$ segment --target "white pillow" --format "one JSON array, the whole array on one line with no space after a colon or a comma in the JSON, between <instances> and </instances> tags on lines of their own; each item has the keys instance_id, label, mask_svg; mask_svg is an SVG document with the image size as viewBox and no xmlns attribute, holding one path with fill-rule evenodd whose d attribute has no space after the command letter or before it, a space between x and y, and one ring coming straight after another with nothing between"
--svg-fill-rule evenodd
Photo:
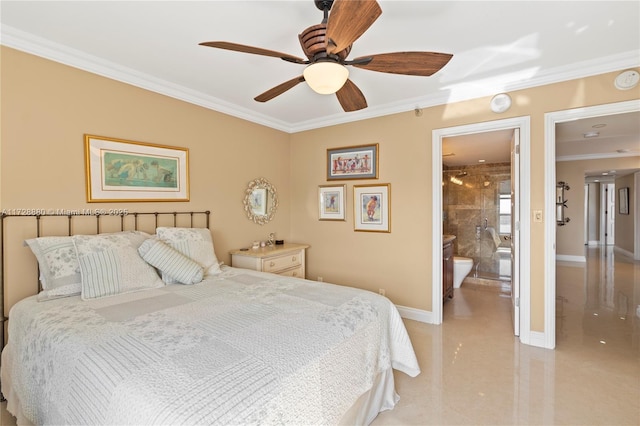
<instances>
[{"instance_id":1,"label":"white pillow","mask_svg":"<svg viewBox=\"0 0 640 426\"><path fill-rule=\"evenodd\" d=\"M184 284L194 284L203 280L203 268L197 263L158 239L152 238L148 238L137 250L145 261L173 279L179 283Z\"/></svg>"},{"instance_id":2,"label":"white pillow","mask_svg":"<svg viewBox=\"0 0 640 426\"><path fill-rule=\"evenodd\" d=\"M72 238L69 236L51 236L29 239L25 241L36 257L40 271L40 279L42 290L38 295L38 300L41 301L55 298L72 296L81 294L81 279L80 268Z\"/></svg>"},{"instance_id":3,"label":"white pillow","mask_svg":"<svg viewBox=\"0 0 640 426\"><path fill-rule=\"evenodd\" d=\"M159 239L181 253L199 264L204 270L205 277L217 274L221 272L220 266L214 251L213 243L210 230L205 228L157 227L156 234ZM175 283L175 280L163 273L163 280L168 283Z\"/></svg>"},{"instance_id":4,"label":"white pillow","mask_svg":"<svg viewBox=\"0 0 640 426\"><path fill-rule=\"evenodd\" d=\"M138 253L137 249L150 235L137 231L126 231L121 233L90 235L77 235L72 237L75 246L81 273L82 283L81 298L84 300L153 288L162 287L164 284L153 267L145 262Z\"/></svg>"}]
</instances>

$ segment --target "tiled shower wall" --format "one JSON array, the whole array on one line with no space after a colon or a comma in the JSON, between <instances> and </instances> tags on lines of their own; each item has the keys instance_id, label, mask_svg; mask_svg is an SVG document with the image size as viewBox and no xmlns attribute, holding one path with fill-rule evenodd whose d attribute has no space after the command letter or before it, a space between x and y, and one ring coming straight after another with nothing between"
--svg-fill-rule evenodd
<instances>
[{"instance_id":1,"label":"tiled shower wall","mask_svg":"<svg viewBox=\"0 0 640 426\"><path fill-rule=\"evenodd\" d=\"M510 241L504 238L510 234L499 234L499 200L500 186L508 189L510 181L510 163L498 163L492 164L445 168L443 172L443 233L457 236L454 247L456 255L474 259L474 265L479 262L478 273L500 274L500 260L509 255L503 251L510 247ZM485 217L488 227L494 228L500 239L498 246L496 240L485 228ZM450 179L454 176L456 184ZM479 226L480 232L476 233ZM502 250L498 251L499 246ZM466 175L462 176L465 171Z\"/></svg>"}]
</instances>

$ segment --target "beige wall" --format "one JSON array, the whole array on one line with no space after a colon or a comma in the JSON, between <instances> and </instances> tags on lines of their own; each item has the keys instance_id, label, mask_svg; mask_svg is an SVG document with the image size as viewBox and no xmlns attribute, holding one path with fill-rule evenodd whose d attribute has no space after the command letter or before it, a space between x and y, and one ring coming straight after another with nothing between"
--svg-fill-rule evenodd
<instances>
[{"instance_id":1,"label":"beige wall","mask_svg":"<svg viewBox=\"0 0 640 426\"><path fill-rule=\"evenodd\" d=\"M635 199L638 195L640 191L636 188L634 175L629 175L615 180L616 195L615 200L615 246L624 250L628 253L634 253L634 238L638 221L637 212L635 211L636 201ZM625 188L629 188L629 197L628 201L629 207L629 215L624 215L619 213L620 200L619 195L619 189Z\"/></svg>"},{"instance_id":2,"label":"beige wall","mask_svg":"<svg viewBox=\"0 0 640 426\"><path fill-rule=\"evenodd\" d=\"M212 209L216 252L228 263L227 251L275 231L278 238L310 244L307 264L308 276L376 291L382 287L395 304L431 311L431 240L440 236L431 236L431 133L433 129L519 116L531 115L531 209L544 210L544 112L608 103L640 98L638 91L618 91L613 88L614 73L510 93L514 104L506 114L494 114L489 111L489 98L449 104L425 109L419 118L414 111L290 135L2 47L1 208L92 208L85 200L82 134L87 133L189 148L191 159L191 203L121 203L129 209ZM327 184L325 166L326 148L380 143L380 167L379 180L347 181L347 220L343 222L318 221L318 186ZM352 205L353 184L391 183L391 233L354 232ZM270 179L278 188L281 204L275 221L264 227L252 224L243 215L241 200L246 183L259 175ZM531 243L532 330L543 330L544 229L542 223L532 223Z\"/></svg>"},{"instance_id":3,"label":"beige wall","mask_svg":"<svg viewBox=\"0 0 640 426\"><path fill-rule=\"evenodd\" d=\"M556 163L556 177L558 181L564 181L570 186L570 190L565 192L565 197L568 201L565 213L571 220L565 225L557 228L556 239L556 254L570 256L584 256L584 213L584 184L586 171L601 170L614 170L640 168L640 156L635 157L613 158L594 160L563 161ZM618 245L618 229L631 234L630 238L633 246L633 228L627 228L623 222L619 222L619 216L616 214L615 221L616 235L615 244ZM594 239L598 239L600 235L596 235Z\"/></svg>"},{"instance_id":4,"label":"beige wall","mask_svg":"<svg viewBox=\"0 0 640 426\"><path fill-rule=\"evenodd\" d=\"M2 46L2 73L1 186L0 207L4 209L34 208L47 209L90 209L118 206L134 211L211 210L213 235L217 254L222 261L229 262L228 250L249 245L255 239L265 240L269 232L275 232L278 238L290 240L290 136L285 133L209 110L14 50ZM83 137L85 133L188 148L190 156L190 202L98 204L86 202ZM277 187L280 198L280 206L274 221L266 226L257 225L246 218L242 202L247 183L256 177L265 177ZM10 297L12 301L25 296L21 292Z\"/></svg>"},{"instance_id":5,"label":"beige wall","mask_svg":"<svg viewBox=\"0 0 640 426\"><path fill-rule=\"evenodd\" d=\"M544 210L544 114L548 112L635 99L639 98L639 91L618 91L613 86L615 72L594 77L512 92L513 106L506 114L493 114L489 108L489 98L480 99L427 108L419 118L412 110L405 113L298 133L292 136L292 174L295 178L292 188L293 204L291 214L293 238L310 243L308 271L310 277L322 276L328 281L353 285L374 291L383 288L395 304L431 311L431 239L441 237L431 235L432 210L431 199L431 154L432 130L460 125L528 115L531 119L531 210ZM337 223L317 220L317 186L327 184L325 168L326 149L369 143L380 143L379 180L347 181L347 221ZM392 232L387 234L353 232L353 184L391 183ZM531 253L531 330L544 331L544 224L532 222L530 247Z\"/></svg>"}]
</instances>

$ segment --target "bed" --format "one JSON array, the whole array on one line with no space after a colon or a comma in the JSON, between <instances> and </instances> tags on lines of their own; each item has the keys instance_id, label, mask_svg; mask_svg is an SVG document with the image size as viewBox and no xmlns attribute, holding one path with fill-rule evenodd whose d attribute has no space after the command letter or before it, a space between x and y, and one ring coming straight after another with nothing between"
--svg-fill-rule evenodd
<instances>
[{"instance_id":1,"label":"bed","mask_svg":"<svg viewBox=\"0 0 640 426\"><path fill-rule=\"evenodd\" d=\"M117 232L102 232L98 224L96 236L84 234L52 237L38 235L25 241L38 259L40 291L15 303L9 313L7 345L2 352L0 368L1 389L9 411L23 424L369 424L381 410L393 409L399 398L394 389L393 368L415 377L420 371L408 334L395 307L388 299L366 290L223 266L216 259L206 211L206 227L193 226L193 212L186 212L192 220L185 226L174 221L168 226L159 226L156 213L153 233L140 231L137 224L129 231L122 224ZM69 239L79 265L74 271L61 265L70 256ZM47 255L58 260L57 265L47 265Z\"/></svg>"}]
</instances>

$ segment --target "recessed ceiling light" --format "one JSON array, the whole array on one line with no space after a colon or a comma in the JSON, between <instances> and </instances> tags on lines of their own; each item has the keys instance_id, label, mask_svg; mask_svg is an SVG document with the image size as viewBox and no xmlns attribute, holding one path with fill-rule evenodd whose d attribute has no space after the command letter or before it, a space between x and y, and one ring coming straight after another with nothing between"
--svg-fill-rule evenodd
<instances>
[{"instance_id":1,"label":"recessed ceiling light","mask_svg":"<svg viewBox=\"0 0 640 426\"><path fill-rule=\"evenodd\" d=\"M621 153L628 153L631 151L628 149L619 149L617 150L616 151L616 152Z\"/></svg>"},{"instance_id":2,"label":"recessed ceiling light","mask_svg":"<svg viewBox=\"0 0 640 426\"><path fill-rule=\"evenodd\" d=\"M597 183L601 181L599 179L595 179L595 180L593 181Z\"/></svg>"},{"instance_id":3,"label":"recessed ceiling light","mask_svg":"<svg viewBox=\"0 0 640 426\"><path fill-rule=\"evenodd\" d=\"M477 161L480 163L483 163L487 160L481 159Z\"/></svg>"},{"instance_id":4,"label":"recessed ceiling light","mask_svg":"<svg viewBox=\"0 0 640 426\"><path fill-rule=\"evenodd\" d=\"M609 174L608 172L603 172L602 175L605 176Z\"/></svg>"},{"instance_id":5,"label":"recessed ceiling light","mask_svg":"<svg viewBox=\"0 0 640 426\"><path fill-rule=\"evenodd\" d=\"M599 136L599 132L595 131L589 131L591 132L584 133L583 136L585 138L591 138Z\"/></svg>"}]
</instances>

